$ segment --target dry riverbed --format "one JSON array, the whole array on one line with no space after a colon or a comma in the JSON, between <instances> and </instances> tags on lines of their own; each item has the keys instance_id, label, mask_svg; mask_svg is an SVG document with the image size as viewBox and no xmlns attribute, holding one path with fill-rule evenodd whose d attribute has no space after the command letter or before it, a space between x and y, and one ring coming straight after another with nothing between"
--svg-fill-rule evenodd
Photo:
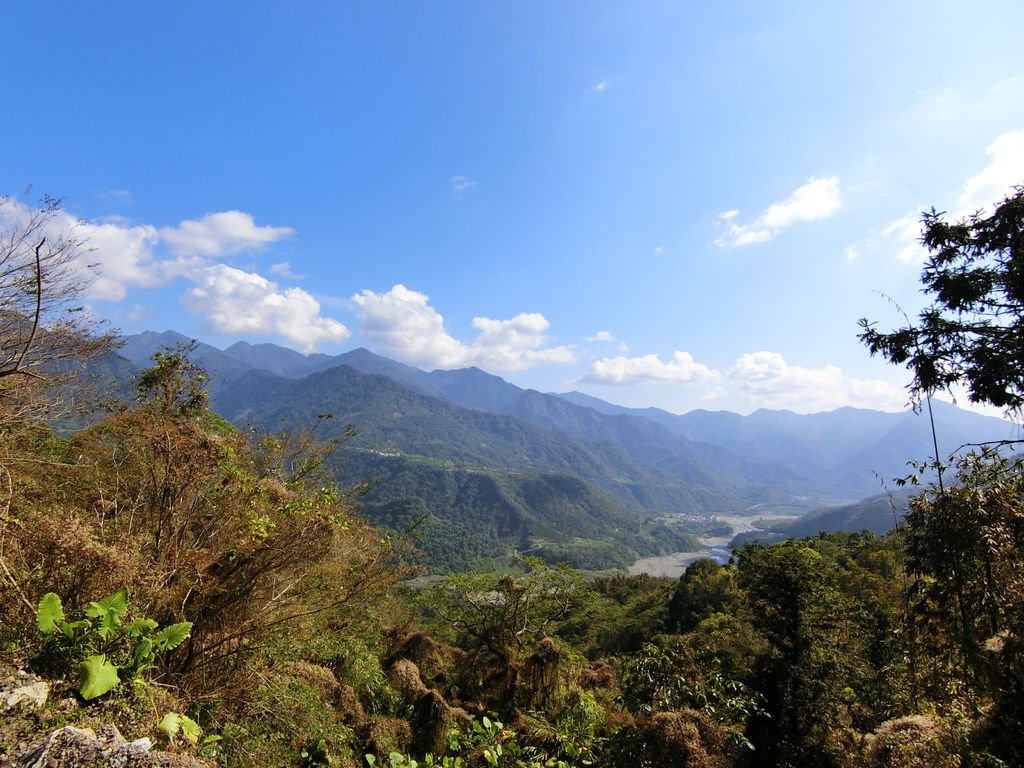
<instances>
[{"instance_id":1,"label":"dry riverbed","mask_svg":"<svg viewBox=\"0 0 1024 768\"><path fill-rule=\"evenodd\" d=\"M702 540L703 547L699 550L686 552L677 552L666 555L643 558L639 559L627 569L631 575L645 574L657 577L678 578L690 563L703 558L714 558L724 563L730 557L729 544L736 535L740 533L769 528L774 523L791 521L800 516L789 513L766 512L744 515L719 515L717 519L728 524L733 532L726 536L709 537Z\"/></svg>"}]
</instances>

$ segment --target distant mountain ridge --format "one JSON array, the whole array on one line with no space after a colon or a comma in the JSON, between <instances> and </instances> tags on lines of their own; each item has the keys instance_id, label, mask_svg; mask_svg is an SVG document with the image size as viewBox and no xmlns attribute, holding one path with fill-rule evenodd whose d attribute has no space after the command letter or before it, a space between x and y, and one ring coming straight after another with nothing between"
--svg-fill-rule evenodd
<instances>
[{"instance_id":1,"label":"distant mountain ridge","mask_svg":"<svg viewBox=\"0 0 1024 768\"><path fill-rule=\"evenodd\" d=\"M905 461L932 453L927 419L911 413L894 414L848 408L810 415L764 410L744 416L726 412L694 411L680 416L657 409L630 409L579 393L557 395L522 389L477 368L426 372L360 349L337 355L307 355L276 345L239 342L224 350L196 343L191 358L209 372L213 408L237 424L252 423L267 429L313 424L323 411L336 415L326 428L338 432L351 422L360 434L340 456L337 476L345 481L390 476L364 499L368 511L392 522L406 518L401 509L424 509L433 516L438 548L446 536L477 537L478 544L496 537L506 549L525 545L601 560L599 541L644 554L674 546L686 531L699 531L716 514L737 513L760 504L786 505L798 511L822 505L853 502L880 491L884 480L906 473ZM1010 424L938 403L935 416L942 447L951 450L965 442L1009 436ZM122 355L136 365L145 365L159 348L190 343L189 338L171 331L125 337ZM485 486L493 509L515 509L521 524L517 529L482 526L458 494L479 494ZM400 457L403 471L396 476L394 457ZM441 487L461 489L454 497ZM479 472L492 479L481 486ZM572 536L575 527L587 536Z\"/></svg>"}]
</instances>

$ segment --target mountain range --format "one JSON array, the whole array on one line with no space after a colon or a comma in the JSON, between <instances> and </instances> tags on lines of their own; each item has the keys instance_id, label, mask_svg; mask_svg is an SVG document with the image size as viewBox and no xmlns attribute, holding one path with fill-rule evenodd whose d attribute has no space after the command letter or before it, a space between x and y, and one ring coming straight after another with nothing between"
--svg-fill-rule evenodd
<instances>
[{"instance_id":1,"label":"mountain range","mask_svg":"<svg viewBox=\"0 0 1024 768\"><path fill-rule=\"evenodd\" d=\"M925 459L933 453L927 416L846 408L808 415L762 409L746 416L725 412L695 411L680 415L653 408L630 410L578 392L549 394L521 388L476 368L427 372L359 349L338 355L306 355L277 345L240 342L221 350L170 331L124 337L118 373L147 365L157 350L191 344L190 358L208 372L213 409L237 425L249 424L270 430L321 423L324 437L338 436L350 424L359 432L334 459L335 476L345 485L377 480L361 504L371 521L398 529L415 524L429 565L437 570L459 569L516 551L529 551L585 567L620 566L639 556L693 547L695 535L724 531L714 517L768 507L800 512L827 505L848 504L881 491L886 480L907 474L907 459ZM940 453L949 453L966 443L1012 436L1014 425L937 402L933 403Z\"/></svg>"}]
</instances>

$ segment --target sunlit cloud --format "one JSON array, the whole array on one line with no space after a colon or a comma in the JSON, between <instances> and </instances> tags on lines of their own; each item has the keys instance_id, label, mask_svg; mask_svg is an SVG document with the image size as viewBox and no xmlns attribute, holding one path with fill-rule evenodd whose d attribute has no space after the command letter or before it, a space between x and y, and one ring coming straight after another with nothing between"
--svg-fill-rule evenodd
<instances>
[{"instance_id":1,"label":"sunlit cloud","mask_svg":"<svg viewBox=\"0 0 1024 768\"><path fill-rule=\"evenodd\" d=\"M47 235L54 237L69 236L84 243L75 263L87 280L84 299L123 302L132 288L157 288L181 277L194 285L183 294L187 309L205 317L211 329L222 334L269 334L283 337L303 351L313 351L324 343L341 341L350 334L341 322L322 315L319 302L310 294L298 288L280 289L277 284L256 273L212 261L217 257L249 251L257 251L293 232L292 228L257 226L250 214L237 211L208 214L198 220L185 220L174 228L132 223L118 216L99 222L84 221L65 211L58 211L49 221ZM31 214L31 209L22 203L6 200L0 206L0 220L15 221ZM272 266L271 273L297 280L286 261ZM146 316L142 303L123 316L134 325Z\"/></svg>"},{"instance_id":2,"label":"sunlit cloud","mask_svg":"<svg viewBox=\"0 0 1024 768\"><path fill-rule=\"evenodd\" d=\"M757 407L790 409L802 412L830 410L844 406L862 407L886 410L903 410L907 401L907 394L903 388L882 380L869 380L852 377L836 366L826 365L820 368L812 368L790 365L779 352L761 351L742 355L727 372L726 389L738 394Z\"/></svg>"},{"instance_id":3,"label":"sunlit cloud","mask_svg":"<svg viewBox=\"0 0 1024 768\"><path fill-rule=\"evenodd\" d=\"M1024 184L1024 129L1002 134L992 141L985 150L991 161L977 174L967 179L957 200L957 208L948 218L960 219L979 212L983 215L991 211L991 206L998 203L1018 185ZM888 223L881 231L880 247L894 255L900 262L917 266L924 263L928 256L928 250L922 242L923 228L922 220L923 208L917 208Z\"/></svg>"},{"instance_id":4,"label":"sunlit cloud","mask_svg":"<svg viewBox=\"0 0 1024 768\"><path fill-rule=\"evenodd\" d=\"M891 249L898 260L907 264L922 264L928 256L928 252L921 240L922 232L921 211L913 211L889 223L882 231L883 242Z\"/></svg>"},{"instance_id":5,"label":"sunlit cloud","mask_svg":"<svg viewBox=\"0 0 1024 768\"><path fill-rule=\"evenodd\" d=\"M77 253L74 263L87 283L83 296L88 299L119 301L124 299L130 286L155 287L166 281L160 262L154 256L153 250L160 240L157 228L147 225L130 225L125 219L115 218L99 223L86 222L60 209L50 217L43 233L52 242L65 237L83 244ZM21 202L3 197L0 201L0 220L7 226L19 226L33 215L33 209Z\"/></svg>"},{"instance_id":6,"label":"sunlit cloud","mask_svg":"<svg viewBox=\"0 0 1024 768\"><path fill-rule=\"evenodd\" d=\"M779 352L761 351L742 355L725 371L697 362L688 352L676 351L671 359L665 360L654 354L630 357L625 355L603 358L593 362L588 373L573 383L595 384L620 387L662 387L661 394L684 388L703 403L724 402L735 407L735 403L744 403L752 408L782 408L807 413L848 406L897 411L905 407L907 395L904 389L887 381L857 378L832 365L813 368L789 364Z\"/></svg>"},{"instance_id":7,"label":"sunlit cloud","mask_svg":"<svg viewBox=\"0 0 1024 768\"><path fill-rule=\"evenodd\" d=\"M198 220L184 220L176 227L164 227L160 229L161 239L172 253L181 256L220 257L247 251L258 250L295 232L289 227L258 226L250 213L234 210L207 214Z\"/></svg>"},{"instance_id":8,"label":"sunlit cloud","mask_svg":"<svg viewBox=\"0 0 1024 768\"><path fill-rule=\"evenodd\" d=\"M229 334L271 334L281 336L293 343L303 352L313 352L324 343L342 341L350 335L349 330L339 321L320 315L320 303L310 294L299 288L289 288L282 291L277 284L259 275L221 264L203 269L192 277L196 285L186 292L184 300L188 309L206 318L215 332Z\"/></svg>"},{"instance_id":9,"label":"sunlit cloud","mask_svg":"<svg viewBox=\"0 0 1024 768\"><path fill-rule=\"evenodd\" d=\"M999 135L986 149L986 153L991 159L989 163L981 172L967 180L958 199L957 217L967 216L978 211L991 211L991 206L997 204L1017 186L1024 184L1024 129Z\"/></svg>"},{"instance_id":10,"label":"sunlit cloud","mask_svg":"<svg viewBox=\"0 0 1024 768\"><path fill-rule=\"evenodd\" d=\"M590 371L581 379L585 382L621 386L629 386L653 383L687 384L701 382L718 377L718 373L707 366L696 362L688 352L676 351L670 361L662 361L655 353L636 357L619 356L602 358L593 362Z\"/></svg>"},{"instance_id":11,"label":"sunlit cloud","mask_svg":"<svg viewBox=\"0 0 1024 768\"><path fill-rule=\"evenodd\" d=\"M504 371L517 371L547 363L572 363L577 357L571 346L548 346L547 334L550 324L541 313L521 313L510 319L498 320L476 316L471 323L479 335L469 343L459 340L447 332L442 315L430 305L428 296L399 284L382 293L364 290L351 298L358 308L361 321L361 335L382 352L400 361L419 366L445 369L472 366Z\"/></svg>"},{"instance_id":12,"label":"sunlit cloud","mask_svg":"<svg viewBox=\"0 0 1024 768\"><path fill-rule=\"evenodd\" d=\"M809 222L827 218L841 208L841 195L838 177L811 177L785 200L771 204L750 224L735 223L740 211L731 209L719 215L719 220L727 225L724 235L715 241L719 247L739 247L769 241L794 224L800 222Z\"/></svg>"}]
</instances>

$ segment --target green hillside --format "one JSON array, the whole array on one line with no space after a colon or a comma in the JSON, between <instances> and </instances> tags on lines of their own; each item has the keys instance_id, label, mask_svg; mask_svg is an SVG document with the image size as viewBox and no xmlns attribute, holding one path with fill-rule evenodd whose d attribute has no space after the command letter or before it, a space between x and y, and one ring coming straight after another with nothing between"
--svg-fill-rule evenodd
<instances>
[{"instance_id":1,"label":"green hillside","mask_svg":"<svg viewBox=\"0 0 1024 768\"><path fill-rule=\"evenodd\" d=\"M465 468L574 475L594 485L622 503L645 510L645 514L706 516L744 508L750 501L726 489L709 474L705 484L687 483L664 471L637 461L615 445L588 442L550 431L515 418L460 407L410 390L384 377L364 375L344 365L296 381L282 379L261 371L251 371L217 393L214 400L215 409L236 424L252 423L268 429L316 423L320 413L331 412L334 417L323 425L325 438L340 434L349 423L360 433L352 444L359 448L431 458Z\"/></svg>"},{"instance_id":2,"label":"green hillside","mask_svg":"<svg viewBox=\"0 0 1024 768\"><path fill-rule=\"evenodd\" d=\"M506 559L515 552L528 552L552 561L567 561L580 568L597 569L628 566L636 557L692 548L696 538L677 527L652 519L644 519L574 476L525 472L502 472L458 467L417 457L383 456L376 452L348 449L335 456L335 473L342 483L353 484L373 477L373 486L360 503L370 521L401 532L416 524L415 537L426 555L426 562L434 571L462 570Z\"/></svg>"}]
</instances>

